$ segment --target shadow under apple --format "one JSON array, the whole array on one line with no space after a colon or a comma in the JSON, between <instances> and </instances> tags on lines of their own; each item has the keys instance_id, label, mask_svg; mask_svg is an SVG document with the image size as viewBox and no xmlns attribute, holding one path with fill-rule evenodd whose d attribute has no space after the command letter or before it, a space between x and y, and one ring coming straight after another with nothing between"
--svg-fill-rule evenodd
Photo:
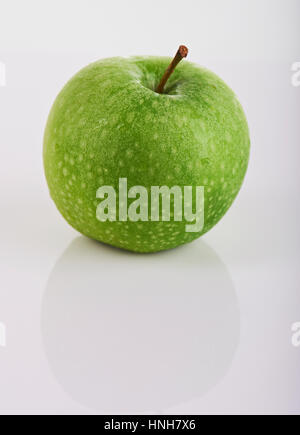
<instances>
[{"instance_id":1,"label":"shadow under apple","mask_svg":"<svg viewBox=\"0 0 300 435\"><path fill-rule=\"evenodd\" d=\"M156 412L203 395L215 386L226 374L229 369L239 342L240 320L238 303L231 277L223 263L212 249L201 240L171 251L145 255L130 253L103 245L80 236L72 242L55 266L50 276L43 299L42 314L42 332L47 358L55 376L63 388L73 399L90 408L112 412Z\"/></svg>"}]
</instances>

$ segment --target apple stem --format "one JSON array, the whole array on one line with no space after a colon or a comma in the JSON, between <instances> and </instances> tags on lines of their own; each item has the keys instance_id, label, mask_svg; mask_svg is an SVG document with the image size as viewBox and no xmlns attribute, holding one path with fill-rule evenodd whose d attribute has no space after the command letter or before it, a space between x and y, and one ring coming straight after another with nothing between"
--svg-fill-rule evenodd
<instances>
[{"instance_id":1,"label":"apple stem","mask_svg":"<svg viewBox=\"0 0 300 435\"><path fill-rule=\"evenodd\" d=\"M156 89L156 93L163 94L165 86L169 78L174 71L177 65L179 64L182 59L187 57L188 53L188 49L185 45L181 45L178 50L174 58L166 70L159 84Z\"/></svg>"}]
</instances>

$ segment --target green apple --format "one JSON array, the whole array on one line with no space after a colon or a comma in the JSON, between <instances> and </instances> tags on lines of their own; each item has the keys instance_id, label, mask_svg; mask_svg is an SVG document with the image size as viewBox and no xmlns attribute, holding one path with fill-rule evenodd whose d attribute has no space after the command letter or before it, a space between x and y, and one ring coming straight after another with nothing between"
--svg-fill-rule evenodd
<instances>
[{"instance_id":1,"label":"green apple","mask_svg":"<svg viewBox=\"0 0 300 435\"><path fill-rule=\"evenodd\" d=\"M169 249L190 242L206 233L219 221L229 208L240 190L248 165L250 145L248 125L242 107L232 90L212 72L187 61L183 62L174 70L179 59L168 68L171 58L142 56L129 58L111 58L98 61L84 68L69 81L58 96L50 113L44 137L44 165L50 193L58 209L71 226L86 236L114 246L137 252L154 252ZM172 213L170 221L153 221L150 216L147 221L98 221L97 208L100 202L96 195L100 186L112 186L117 193L120 178L127 178L128 189L134 186L143 186L150 192L152 186L204 186L204 225L199 232L186 232L186 220L176 221Z\"/></svg>"}]
</instances>

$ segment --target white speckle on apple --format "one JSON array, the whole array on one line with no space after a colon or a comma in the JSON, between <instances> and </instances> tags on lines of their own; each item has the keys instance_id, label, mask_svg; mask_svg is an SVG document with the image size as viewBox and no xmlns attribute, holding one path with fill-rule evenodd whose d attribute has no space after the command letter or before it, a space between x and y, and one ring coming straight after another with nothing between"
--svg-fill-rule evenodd
<instances>
[{"instance_id":1,"label":"white speckle on apple","mask_svg":"<svg viewBox=\"0 0 300 435\"><path fill-rule=\"evenodd\" d=\"M226 130L225 137L226 141L229 142L233 139L232 138L231 134L227 131Z\"/></svg>"},{"instance_id":2,"label":"white speckle on apple","mask_svg":"<svg viewBox=\"0 0 300 435\"><path fill-rule=\"evenodd\" d=\"M131 112L128 114L126 119L128 123L131 123L134 119L135 116L134 113Z\"/></svg>"}]
</instances>

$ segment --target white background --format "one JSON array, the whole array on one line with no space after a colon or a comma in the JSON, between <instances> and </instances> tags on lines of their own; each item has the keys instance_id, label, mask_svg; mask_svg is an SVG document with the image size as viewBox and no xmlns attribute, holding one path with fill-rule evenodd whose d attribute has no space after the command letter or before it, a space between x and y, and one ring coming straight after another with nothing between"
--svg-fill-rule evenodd
<instances>
[{"instance_id":1,"label":"white background","mask_svg":"<svg viewBox=\"0 0 300 435\"><path fill-rule=\"evenodd\" d=\"M300 348L292 346L291 325L300 319L299 270L300 213L299 186L300 87L292 87L292 64L300 60L300 0L185 0L144 1L48 0L0 0L0 60L6 67L6 86L0 86L0 335L5 330L6 346L0 346L0 412L107 413L300 413ZM81 237L63 221L49 198L42 168L42 139L47 116L54 98L68 79L83 66L99 58L135 54L173 55L181 42L190 48L189 59L215 71L234 89L244 106L250 126L252 145L250 165L242 191L232 208L218 225L201 240L168 253L139 256L104 247Z\"/></svg>"}]
</instances>

